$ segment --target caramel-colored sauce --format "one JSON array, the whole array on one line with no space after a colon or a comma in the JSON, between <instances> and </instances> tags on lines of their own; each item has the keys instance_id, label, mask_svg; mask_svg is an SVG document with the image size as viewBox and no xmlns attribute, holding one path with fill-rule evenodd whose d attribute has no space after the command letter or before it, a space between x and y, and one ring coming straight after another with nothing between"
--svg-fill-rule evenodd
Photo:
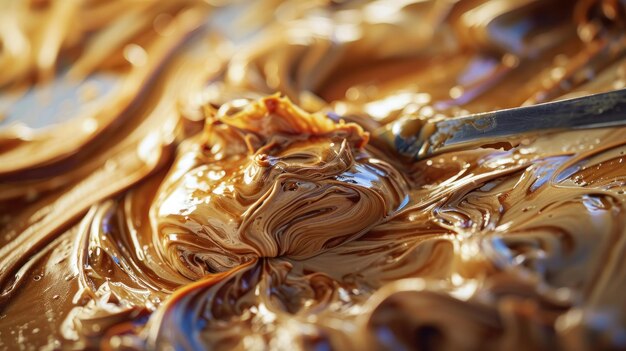
<instances>
[{"instance_id":1,"label":"caramel-colored sauce","mask_svg":"<svg viewBox=\"0 0 626 351\"><path fill-rule=\"evenodd\" d=\"M58 28L57 60L71 60L69 70L79 77L106 71L117 78L121 87L108 97L91 96L99 107L45 129L11 123L0 127L0 349L161 349L356 349L482 350L521 349L625 349L626 307L623 296L626 279L626 127L532 135L503 150L496 142L476 149L449 152L411 163L401 160L369 132L399 118L412 118L416 129L428 121L623 88L626 83L625 36L626 10L618 1L361 1L303 3L296 1L263 1L237 10L257 34L238 45L216 35L210 24L224 12L217 2L125 5L118 1L84 7L36 1L16 19L28 18L21 37L41 45L33 20L48 17L48 28ZM30 59L0 79L2 97L51 78L51 68ZM56 18L90 18L83 32L72 32L73 22L58 24ZM99 57L89 43L104 44L106 57ZM0 68L19 59L2 61L6 46L0 46ZM129 14L118 20L119 9L127 9ZM118 29L124 36L109 42Z\"/></svg>"}]
</instances>

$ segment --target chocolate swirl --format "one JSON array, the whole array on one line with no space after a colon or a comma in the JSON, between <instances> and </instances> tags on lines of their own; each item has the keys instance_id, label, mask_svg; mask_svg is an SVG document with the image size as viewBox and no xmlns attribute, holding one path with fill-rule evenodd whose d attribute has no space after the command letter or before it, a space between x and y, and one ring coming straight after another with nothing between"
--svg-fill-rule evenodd
<instances>
[{"instance_id":1,"label":"chocolate swirl","mask_svg":"<svg viewBox=\"0 0 626 351\"><path fill-rule=\"evenodd\" d=\"M267 257L308 258L359 237L400 210L406 200L408 185L399 172L383 160L374 158L364 150L369 136L356 124L336 123L322 114L308 114L290 103L287 99L274 96L247 104L241 111L229 115L228 105L222 106L214 117L208 117L204 133L180 153L179 159L163 183L153 208L158 235L157 243L168 260L190 279L198 279L207 274L224 271L257 258Z\"/></svg>"},{"instance_id":2,"label":"chocolate swirl","mask_svg":"<svg viewBox=\"0 0 626 351\"><path fill-rule=\"evenodd\" d=\"M278 7L273 23L265 25L250 44L229 52L226 40L196 40L176 51L183 38L203 23L208 7L186 0L169 7L132 5L146 32L142 40L154 41L147 64L125 78L134 83L111 98L111 109L102 109L99 127L48 150L40 137L15 139L15 130L0 135L0 159L21 161L0 165L0 350L17 348L142 350L147 349L452 349L456 350L545 349L617 349L626 347L626 307L624 303L626 235L626 128L563 132L520 138L501 150L497 144L448 153L405 164L367 132L397 118L416 117L424 121L624 87L624 7L616 1L420 1L264 2L258 6ZM57 141L66 138L61 127L49 131ZM34 159L21 157L30 148L43 152ZM174 56L163 71L157 70L171 52Z\"/></svg>"}]
</instances>

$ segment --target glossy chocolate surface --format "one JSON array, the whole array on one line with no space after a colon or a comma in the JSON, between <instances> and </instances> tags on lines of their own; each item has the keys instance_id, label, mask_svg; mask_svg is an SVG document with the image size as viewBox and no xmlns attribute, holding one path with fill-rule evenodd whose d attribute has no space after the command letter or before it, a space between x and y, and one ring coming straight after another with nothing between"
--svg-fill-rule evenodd
<instances>
[{"instance_id":1,"label":"glossy chocolate surface","mask_svg":"<svg viewBox=\"0 0 626 351\"><path fill-rule=\"evenodd\" d=\"M234 47L206 31L178 46L217 10L182 0L178 7L136 10L162 25L141 35L154 44L145 63L114 70L126 86L108 101L108 113L95 115L96 127L80 118L64 122L65 129L31 130L12 125L0 134L0 349L324 349L393 349L446 350L559 349L579 350L626 347L626 127L522 137L513 143L452 152L408 164L383 147L368 131L402 117L437 119L623 88L626 83L625 8L619 1L516 1L350 1L339 3L261 2L243 12L265 25L253 39ZM167 25L157 15L168 12ZM275 13L271 20L259 14Z\"/></svg>"}]
</instances>

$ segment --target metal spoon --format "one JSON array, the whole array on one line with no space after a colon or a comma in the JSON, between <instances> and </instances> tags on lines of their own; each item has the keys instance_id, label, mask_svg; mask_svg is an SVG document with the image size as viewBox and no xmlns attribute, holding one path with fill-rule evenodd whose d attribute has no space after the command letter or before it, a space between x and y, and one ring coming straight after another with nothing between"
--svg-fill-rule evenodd
<instances>
[{"instance_id":1,"label":"metal spoon","mask_svg":"<svg viewBox=\"0 0 626 351\"><path fill-rule=\"evenodd\" d=\"M458 149L505 142L518 138L527 134L547 133L564 130L597 128L626 125L626 89L614 91L554 102L477 114L437 121L426 121L415 118L401 119L378 129L374 133L401 155L417 160L431 155Z\"/></svg>"}]
</instances>

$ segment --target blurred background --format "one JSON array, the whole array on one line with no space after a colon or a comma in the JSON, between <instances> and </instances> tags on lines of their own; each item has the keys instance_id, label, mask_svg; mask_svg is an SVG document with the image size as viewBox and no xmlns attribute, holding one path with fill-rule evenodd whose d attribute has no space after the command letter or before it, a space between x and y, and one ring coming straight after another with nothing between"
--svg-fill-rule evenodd
<instances>
[{"instance_id":1,"label":"blurred background","mask_svg":"<svg viewBox=\"0 0 626 351\"><path fill-rule=\"evenodd\" d=\"M60 172L63 162L79 153L102 152L102 144L123 142L140 129L150 119L152 127L164 124L164 115L176 115L189 123L203 119L198 107L210 102L214 107L234 98L251 97L280 92L309 111L328 110L371 129L402 117L441 118L549 101L559 98L617 89L625 87L625 2L617 0L440 0L314 1L87 0L5 0L0 3L0 178L8 180L20 170L31 169L32 179Z\"/></svg>"}]
</instances>

